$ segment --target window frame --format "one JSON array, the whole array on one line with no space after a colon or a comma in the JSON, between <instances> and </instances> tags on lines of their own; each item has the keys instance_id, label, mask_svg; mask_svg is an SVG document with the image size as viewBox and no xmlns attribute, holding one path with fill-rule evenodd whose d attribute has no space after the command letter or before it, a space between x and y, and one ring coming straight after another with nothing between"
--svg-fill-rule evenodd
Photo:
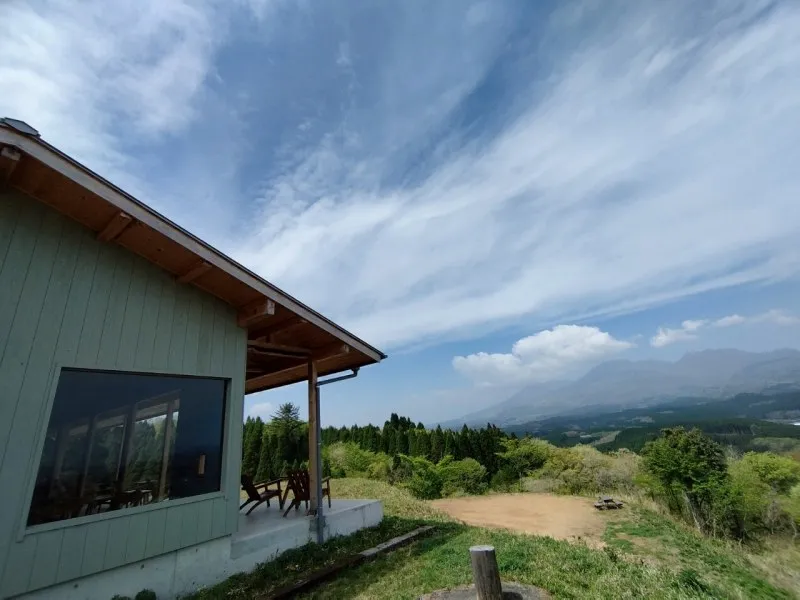
<instances>
[{"instance_id":1,"label":"window frame","mask_svg":"<svg viewBox=\"0 0 800 600\"><path fill-rule=\"evenodd\" d=\"M229 447L232 437L230 422L233 405L233 381L229 374L221 372L218 366L203 374L181 373L164 369L129 369L111 368L107 366L67 363L53 363L47 387L43 395L46 399L40 411L37 427L37 432L28 461L24 499L18 515L18 532L15 540L20 543L25 537L49 531L78 526L160 510L167 510L172 507L218 499L229 500L229 492L226 488L229 472ZM61 373L65 370L74 371L115 373L121 374L161 376L200 379L217 379L225 382L224 405L222 420L220 489L216 491L189 497L173 499L141 506L123 508L113 511L29 526L27 522L38 474Z\"/></svg>"}]
</instances>

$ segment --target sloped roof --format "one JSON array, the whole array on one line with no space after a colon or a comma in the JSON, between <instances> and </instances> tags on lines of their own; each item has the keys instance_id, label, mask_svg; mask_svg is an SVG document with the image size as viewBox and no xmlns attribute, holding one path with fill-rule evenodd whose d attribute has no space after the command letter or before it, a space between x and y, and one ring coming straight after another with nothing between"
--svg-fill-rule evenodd
<instances>
[{"instance_id":1,"label":"sloped roof","mask_svg":"<svg viewBox=\"0 0 800 600\"><path fill-rule=\"evenodd\" d=\"M219 298L237 310L240 326L248 331L248 351L246 391L251 393L305 380L307 376L307 359L315 360L319 375L331 374L379 362L386 355L179 226L43 140L37 131L24 122L0 118L0 181L57 210L96 232L99 240L122 246L172 274L179 282L197 287Z\"/></svg>"}]
</instances>

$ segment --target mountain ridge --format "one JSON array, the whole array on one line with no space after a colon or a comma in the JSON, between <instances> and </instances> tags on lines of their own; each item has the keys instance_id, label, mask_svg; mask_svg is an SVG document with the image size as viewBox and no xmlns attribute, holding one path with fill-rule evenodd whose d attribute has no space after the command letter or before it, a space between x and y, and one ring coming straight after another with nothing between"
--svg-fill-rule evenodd
<instances>
[{"instance_id":1,"label":"mountain ridge","mask_svg":"<svg viewBox=\"0 0 800 600\"><path fill-rule=\"evenodd\" d=\"M442 427L460 427L464 424L478 425L490 422L502 427L568 413L582 408L611 411L628 408L649 406L663 401L685 396L706 397L710 399L721 399L745 392L762 392L774 387L782 389L800 389L800 351L786 348L765 352L751 352L734 349L719 349L688 352L675 361L615 359L598 364L581 377L573 381L539 383L529 385L499 403L456 419L440 423Z\"/></svg>"}]
</instances>

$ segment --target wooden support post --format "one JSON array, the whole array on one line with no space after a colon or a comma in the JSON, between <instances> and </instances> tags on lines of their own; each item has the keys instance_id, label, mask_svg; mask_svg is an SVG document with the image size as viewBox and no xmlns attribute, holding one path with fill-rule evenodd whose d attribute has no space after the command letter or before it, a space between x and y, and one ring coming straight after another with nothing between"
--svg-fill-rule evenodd
<instances>
[{"instance_id":1,"label":"wooden support post","mask_svg":"<svg viewBox=\"0 0 800 600\"><path fill-rule=\"evenodd\" d=\"M319 422L318 390L317 385L317 371L315 362L309 359L307 363L308 367L308 443L310 498L310 513L316 514L322 500L318 495L321 472L320 465L318 464Z\"/></svg>"},{"instance_id":2,"label":"wooden support post","mask_svg":"<svg viewBox=\"0 0 800 600\"><path fill-rule=\"evenodd\" d=\"M164 499L166 488L166 480L170 455L171 442L173 426L173 416L175 400L171 398L168 402L167 414L164 426L164 446L162 450L162 460L160 472L157 501Z\"/></svg>"},{"instance_id":3,"label":"wooden support post","mask_svg":"<svg viewBox=\"0 0 800 600\"><path fill-rule=\"evenodd\" d=\"M502 600L502 587L494 546L472 546L470 550L471 563L474 582L478 600Z\"/></svg>"}]
</instances>

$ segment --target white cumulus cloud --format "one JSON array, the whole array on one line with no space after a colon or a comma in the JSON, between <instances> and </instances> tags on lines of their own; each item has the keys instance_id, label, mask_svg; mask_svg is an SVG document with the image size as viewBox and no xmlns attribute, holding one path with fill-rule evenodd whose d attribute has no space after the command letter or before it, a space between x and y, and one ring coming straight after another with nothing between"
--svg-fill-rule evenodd
<instances>
[{"instance_id":1,"label":"white cumulus cloud","mask_svg":"<svg viewBox=\"0 0 800 600\"><path fill-rule=\"evenodd\" d=\"M266 421L270 420L275 408L271 402L254 402L252 403L246 403L245 408L245 418L250 417L254 418L259 417L263 420Z\"/></svg>"},{"instance_id":2,"label":"white cumulus cloud","mask_svg":"<svg viewBox=\"0 0 800 600\"><path fill-rule=\"evenodd\" d=\"M604 359L633 347L633 343L617 339L596 327L573 325L560 325L521 339L514 343L510 353L489 353L481 352L465 356L455 356L452 362L455 369L478 384L505 384L552 380L565 375L573 370Z\"/></svg>"},{"instance_id":3,"label":"white cumulus cloud","mask_svg":"<svg viewBox=\"0 0 800 600\"><path fill-rule=\"evenodd\" d=\"M715 327L719 327L724 328L743 324L748 320L744 317L737 314L733 314L716 320L711 324Z\"/></svg>"}]
</instances>

